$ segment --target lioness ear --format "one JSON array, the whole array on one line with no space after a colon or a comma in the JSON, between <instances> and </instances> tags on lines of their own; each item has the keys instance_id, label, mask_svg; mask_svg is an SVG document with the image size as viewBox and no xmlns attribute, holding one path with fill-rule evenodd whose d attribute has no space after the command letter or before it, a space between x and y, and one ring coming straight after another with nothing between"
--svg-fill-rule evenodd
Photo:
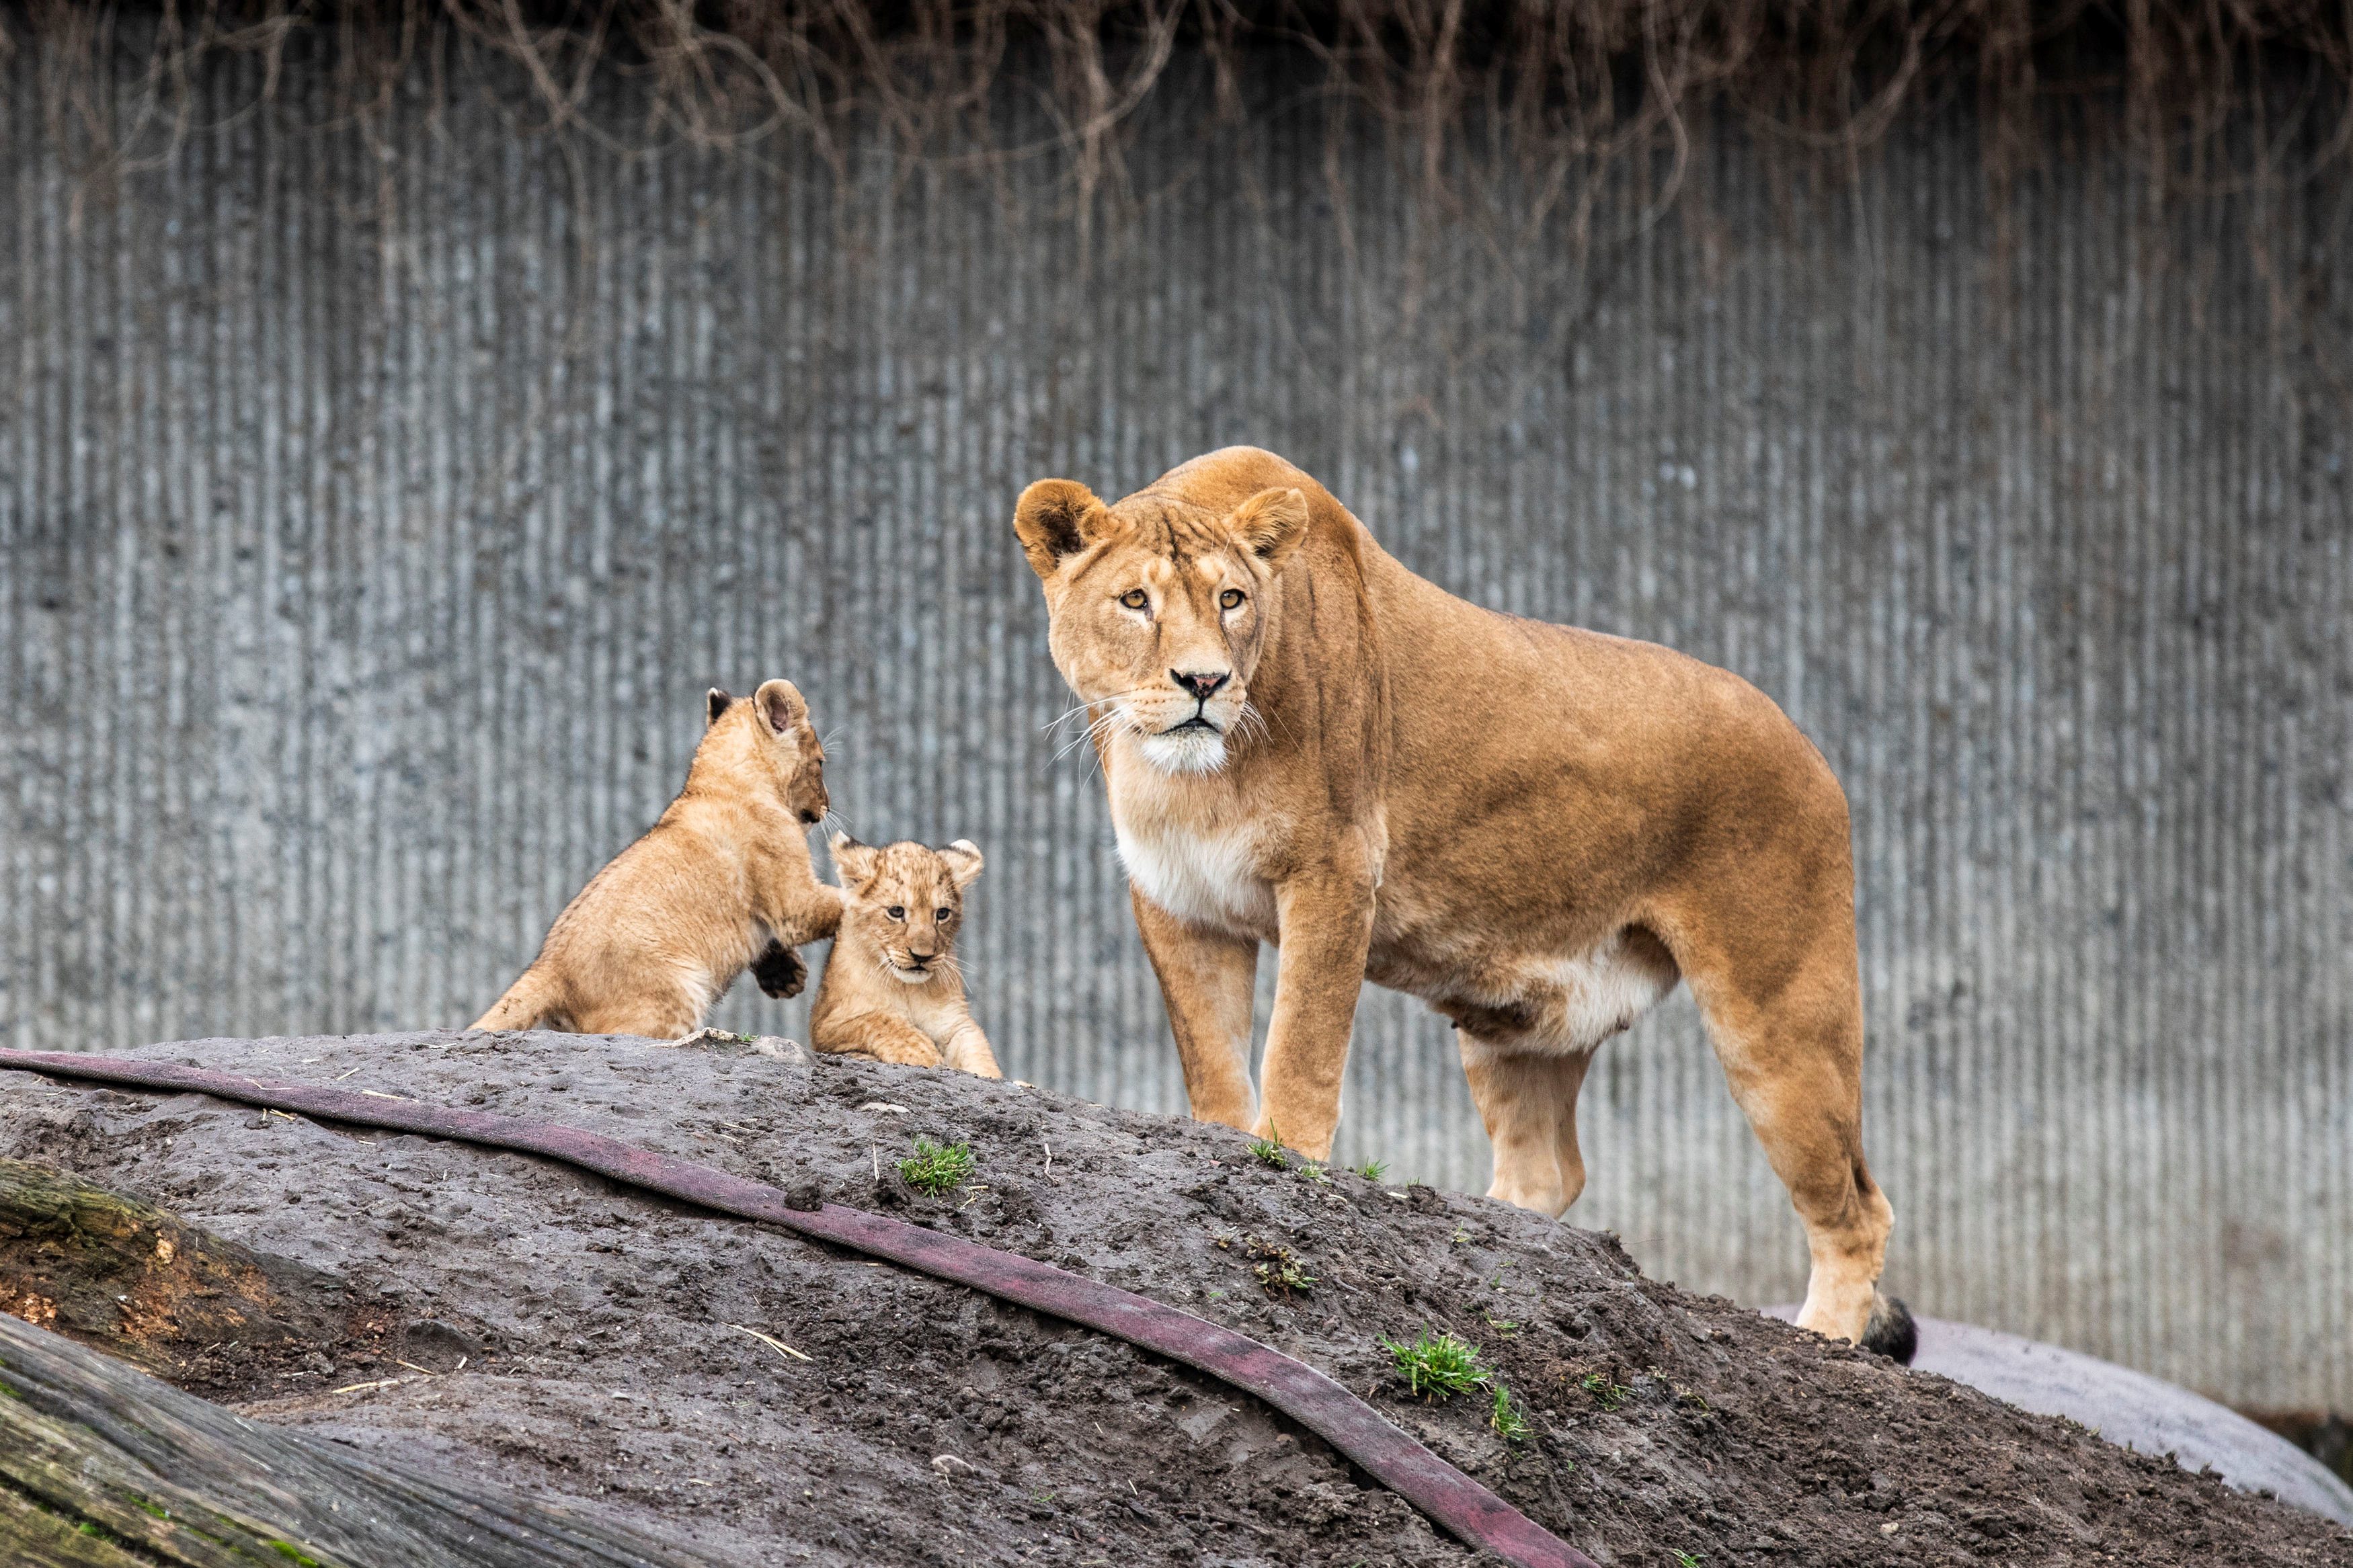
<instances>
[{"instance_id":1,"label":"lioness ear","mask_svg":"<svg viewBox=\"0 0 2353 1568\"><path fill-rule=\"evenodd\" d=\"M877 851L843 833L838 832L828 841L834 863L845 887L862 886L872 879L878 871Z\"/></svg>"},{"instance_id":2,"label":"lioness ear","mask_svg":"<svg viewBox=\"0 0 2353 1568\"><path fill-rule=\"evenodd\" d=\"M979 875L985 864L984 857L976 846L967 839L959 839L938 852L948 867L953 879L959 889L968 887Z\"/></svg>"},{"instance_id":3,"label":"lioness ear","mask_svg":"<svg viewBox=\"0 0 2353 1568\"><path fill-rule=\"evenodd\" d=\"M781 736L790 732L807 717L807 704L796 687L786 679L772 679L762 684L754 694L754 700L757 712L775 734Z\"/></svg>"},{"instance_id":4,"label":"lioness ear","mask_svg":"<svg viewBox=\"0 0 2353 1568\"><path fill-rule=\"evenodd\" d=\"M1228 520L1227 526L1236 542L1253 552L1267 566L1270 573L1277 571L1304 538L1310 516L1307 500L1296 487L1266 489L1246 500Z\"/></svg>"},{"instance_id":5,"label":"lioness ear","mask_svg":"<svg viewBox=\"0 0 2353 1568\"><path fill-rule=\"evenodd\" d=\"M715 687L709 689L707 700L707 724L714 722L724 713L733 700L731 695L722 689Z\"/></svg>"},{"instance_id":6,"label":"lioness ear","mask_svg":"<svg viewBox=\"0 0 2353 1568\"><path fill-rule=\"evenodd\" d=\"M1044 581L1057 574L1061 561L1105 537L1113 525L1110 511L1086 486L1066 479L1044 479L1030 484L1017 500L1015 531L1036 574Z\"/></svg>"}]
</instances>

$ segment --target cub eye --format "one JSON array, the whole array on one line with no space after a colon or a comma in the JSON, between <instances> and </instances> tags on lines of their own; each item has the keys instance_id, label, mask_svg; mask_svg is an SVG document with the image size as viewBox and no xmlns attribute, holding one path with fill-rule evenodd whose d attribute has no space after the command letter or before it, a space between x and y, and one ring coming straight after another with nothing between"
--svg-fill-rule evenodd
<instances>
[{"instance_id":1,"label":"cub eye","mask_svg":"<svg viewBox=\"0 0 2353 1568\"><path fill-rule=\"evenodd\" d=\"M1230 610L1237 608L1244 602L1245 596L1240 590L1229 588L1222 592L1219 602L1224 609Z\"/></svg>"},{"instance_id":2,"label":"cub eye","mask_svg":"<svg viewBox=\"0 0 2353 1568\"><path fill-rule=\"evenodd\" d=\"M888 917L895 921L903 919L905 911L902 906L894 906L887 907L885 913Z\"/></svg>"},{"instance_id":3,"label":"cub eye","mask_svg":"<svg viewBox=\"0 0 2353 1568\"><path fill-rule=\"evenodd\" d=\"M1148 596L1142 589L1132 589L1121 596L1120 603L1132 610L1142 610L1147 608L1149 602Z\"/></svg>"},{"instance_id":4,"label":"cub eye","mask_svg":"<svg viewBox=\"0 0 2353 1568\"><path fill-rule=\"evenodd\" d=\"M935 921L944 922L952 918L954 911L948 908L943 907L935 910Z\"/></svg>"}]
</instances>

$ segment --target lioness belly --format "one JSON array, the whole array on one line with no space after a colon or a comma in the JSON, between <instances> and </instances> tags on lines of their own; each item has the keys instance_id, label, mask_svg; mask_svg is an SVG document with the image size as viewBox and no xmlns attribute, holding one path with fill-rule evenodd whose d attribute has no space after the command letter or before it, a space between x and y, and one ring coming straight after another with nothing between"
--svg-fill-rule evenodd
<instances>
[{"instance_id":1,"label":"lioness belly","mask_svg":"<svg viewBox=\"0 0 2353 1568\"><path fill-rule=\"evenodd\" d=\"M1661 943L1645 932L1630 927L1575 953L1500 952L1453 955L1446 965L1398 964L1397 979L1373 976L1419 995L1473 1037L1491 1047L1512 1052L1581 1055L1627 1028L1675 985L1680 974Z\"/></svg>"}]
</instances>

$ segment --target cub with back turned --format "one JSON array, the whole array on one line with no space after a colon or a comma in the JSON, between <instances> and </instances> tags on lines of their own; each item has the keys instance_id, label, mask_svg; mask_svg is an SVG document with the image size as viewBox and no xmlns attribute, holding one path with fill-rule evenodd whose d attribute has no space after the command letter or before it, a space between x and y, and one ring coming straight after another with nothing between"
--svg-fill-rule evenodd
<instances>
[{"instance_id":1,"label":"cub with back turned","mask_svg":"<svg viewBox=\"0 0 2353 1568\"><path fill-rule=\"evenodd\" d=\"M767 995L788 998L802 990L807 972L792 948L833 934L840 920L841 894L817 879L805 831L828 810L821 749L800 691L788 680L772 679L741 700L713 688L707 700L707 726L681 791L653 827L605 867L557 916L533 963L472 1029L538 1029L677 1038L698 1029L709 1009L748 966Z\"/></svg>"}]
</instances>

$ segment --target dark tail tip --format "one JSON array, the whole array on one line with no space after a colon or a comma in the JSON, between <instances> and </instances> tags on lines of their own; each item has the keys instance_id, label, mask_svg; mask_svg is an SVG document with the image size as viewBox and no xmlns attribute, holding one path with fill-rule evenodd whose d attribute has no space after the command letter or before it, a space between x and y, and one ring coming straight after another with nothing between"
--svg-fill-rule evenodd
<instances>
[{"instance_id":1,"label":"dark tail tip","mask_svg":"<svg viewBox=\"0 0 2353 1568\"><path fill-rule=\"evenodd\" d=\"M1910 1365L1917 1350L1918 1337L1916 1324L1907 1306L1900 1300L1875 1294L1873 1307L1861 1342L1863 1349L1888 1356L1901 1364Z\"/></svg>"}]
</instances>

